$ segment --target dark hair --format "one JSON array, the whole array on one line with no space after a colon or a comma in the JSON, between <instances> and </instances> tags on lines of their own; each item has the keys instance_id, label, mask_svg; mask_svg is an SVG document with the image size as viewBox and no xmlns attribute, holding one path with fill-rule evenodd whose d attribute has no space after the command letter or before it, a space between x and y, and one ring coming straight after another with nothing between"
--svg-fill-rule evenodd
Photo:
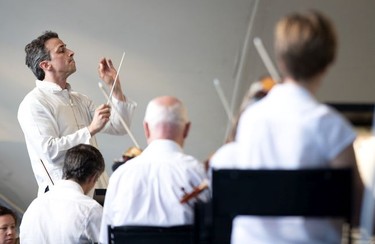
<instances>
[{"instance_id":1,"label":"dark hair","mask_svg":"<svg viewBox=\"0 0 375 244\"><path fill-rule=\"evenodd\" d=\"M311 10L305 13L294 13L286 16L277 23L275 30L275 47L276 57L278 61L279 67L284 76L289 76L298 81L309 80L323 71L335 60L337 45L337 39L334 27L329 19L321 13Z\"/></svg>"},{"instance_id":2,"label":"dark hair","mask_svg":"<svg viewBox=\"0 0 375 244\"><path fill-rule=\"evenodd\" d=\"M45 75L44 71L39 66L40 62L44 61L45 60L51 60L50 54L49 52L45 47L45 43L50 39L54 38L58 38L58 34L54 32L50 31L45 31L42 35L33 40L28 44L25 46L25 50L26 54L25 63L32 71L37 78L37 79L42 80L44 79Z\"/></svg>"},{"instance_id":3,"label":"dark hair","mask_svg":"<svg viewBox=\"0 0 375 244\"><path fill-rule=\"evenodd\" d=\"M6 207L2 206L0 206L0 216L9 215L11 215L14 219L15 221L16 226L17 224L17 217L15 213L10 209Z\"/></svg>"},{"instance_id":4,"label":"dark hair","mask_svg":"<svg viewBox=\"0 0 375 244\"><path fill-rule=\"evenodd\" d=\"M73 147L68 150L65 157L63 168L63 179L72 179L81 184L85 182L92 176L96 174L100 175L104 171L105 167L104 159L102 155L98 149L93 146L85 144L80 144Z\"/></svg>"}]
</instances>

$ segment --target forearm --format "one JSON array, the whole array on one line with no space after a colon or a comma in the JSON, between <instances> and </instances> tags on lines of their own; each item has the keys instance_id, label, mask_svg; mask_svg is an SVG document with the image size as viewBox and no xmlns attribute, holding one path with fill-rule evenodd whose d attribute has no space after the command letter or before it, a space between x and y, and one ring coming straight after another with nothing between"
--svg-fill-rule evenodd
<instances>
[{"instance_id":1,"label":"forearm","mask_svg":"<svg viewBox=\"0 0 375 244\"><path fill-rule=\"evenodd\" d=\"M137 104L129 98L126 102L118 100L114 98L112 98L111 103L112 109L111 113L110 120L106 125L103 131L104 132L109 134L113 134L122 135L126 133L126 129L124 127L123 123L127 123L126 124L129 129L133 116L135 110L137 106Z\"/></svg>"},{"instance_id":2,"label":"forearm","mask_svg":"<svg viewBox=\"0 0 375 244\"><path fill-rule=\"evenodd\" d=\"M42 136L43 135L31 135L32 139L30 139L28 143L32 143L33 147L38 149L41 158L45 159L52 164L60 162L61 157L65 155L66 151L72 147L77 145L81 143L89 144L91 136L87 128L83 128L71 134L59 137L55 135L49 135L51 136L46 135Z\"/></svg>"},{"instance_id":3,"label":"forearm","mask_svg":"<svg viewBox=\"0 0 375 244\"><path fill-rule=\"evenodd\" d=\"M121 86L120 84L117 84L113 90L113 97L120 101L126 102L126 98L122 91ZM112 87L111 88L112 90Z\"/></svg>"}]
</instances>

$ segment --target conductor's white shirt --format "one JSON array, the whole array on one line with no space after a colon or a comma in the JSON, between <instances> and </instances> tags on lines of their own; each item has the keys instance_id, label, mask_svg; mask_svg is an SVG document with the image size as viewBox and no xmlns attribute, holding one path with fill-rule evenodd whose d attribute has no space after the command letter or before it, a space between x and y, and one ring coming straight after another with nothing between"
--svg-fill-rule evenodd
<instances>
[{"instance_id":1,"label":"conductor's white shirt","mask_svg":"<svg viewBox=\"0 0 375 244\"><path fill-rule=\"evenodd\" d=\"M69 84L67 84L67 89L63 89L53 82L36 80L36 87L28 93L20 104L18 111L18 120L24 134L26 144L34 174L39 187L38 196L43 192L48 185L51 188L52 183L48 176L48 173L54 182L62 179L62 167L66 151L72 147L81 143L86 144L90 144L97 147L96 139L90 135L88 127L92 121L96 107L93 102L87 96L77 92L72 91ZM115 110L119 111L126 122L129 125L136 103L131 101L125 102L120 101L112 97L112 102L115 108L112 111L110 120L102 131L109 134L122 135L126 132ZM96 188L106 188L108 181L108 176L105 171L98 181ZM48 172L44 169L43 163Z\"/></svg>"}]
</instances>

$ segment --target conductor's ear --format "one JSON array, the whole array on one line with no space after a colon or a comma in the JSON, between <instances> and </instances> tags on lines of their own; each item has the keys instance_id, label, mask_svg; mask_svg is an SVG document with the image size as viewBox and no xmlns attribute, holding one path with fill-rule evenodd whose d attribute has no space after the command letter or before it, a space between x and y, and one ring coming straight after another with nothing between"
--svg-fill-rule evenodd
<instances>
[{"instance_id":1,"label":"conductor's ear","mask_svg":"<svg viewBox=\"0 0 375 244\"><path fill-rule=\"evenodd\" d=\"M39 67L44 70L50 70L52 66L51 65L49 61L47 60L43 60L45 61L41 61L39 64Z\"/></svg>"}]
</instances>

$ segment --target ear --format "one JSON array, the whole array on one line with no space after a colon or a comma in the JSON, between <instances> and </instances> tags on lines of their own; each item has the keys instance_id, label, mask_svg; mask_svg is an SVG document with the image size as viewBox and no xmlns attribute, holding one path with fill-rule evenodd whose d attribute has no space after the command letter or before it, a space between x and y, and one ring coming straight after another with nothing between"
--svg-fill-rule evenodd
<instances>
[{"instance_id":1,"label":"ear","mask_svg":"<svg viewBox=\"0 0 375 244\"><path fill-rule=\"evenodd\" d=\"M52 67L49 61L47 60L43 60L45 61L41 61L39 64L39 67L44 70L48 70Z\"/></svg>"},{"instance_id":2,"label":"ear","mask_svg":"<svg viewBox=\"0 0 375 244\"><path fill-rule=\"evenodd\" d=\"M150 132L148 123L144 121L143 124L145 136L147 140L148 140L150 136Z\"/></svg>"},{"instance_id":3,"label":"ear","mask_svg":"<svg viewBox=\"0 0 375 244\"><path fill-rule=\"evenodd\" d=\"M190 128L191 124L191 122L190 122L186 123L184 130L183 137L183 138L187 138Z\"/></svg>"}]
</instances>

